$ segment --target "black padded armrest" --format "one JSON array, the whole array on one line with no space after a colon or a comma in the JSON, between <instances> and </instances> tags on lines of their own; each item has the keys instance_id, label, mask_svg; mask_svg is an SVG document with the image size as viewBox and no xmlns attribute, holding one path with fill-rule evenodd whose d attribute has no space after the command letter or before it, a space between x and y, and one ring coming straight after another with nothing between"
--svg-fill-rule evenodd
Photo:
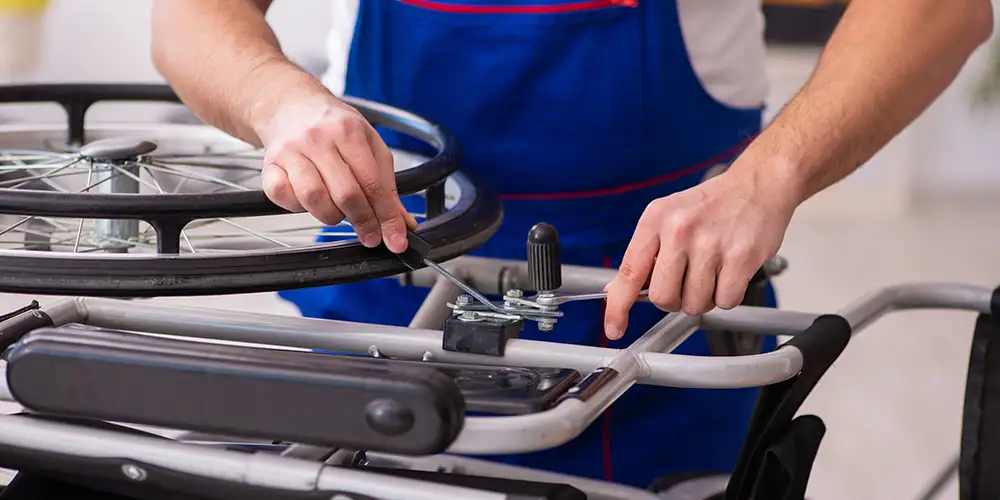
<instances>
[{"instance_id":1,"label":"black padded armrest","mask_svg":"<svg viewBox=\"0 0 1000 500\"><path fill-rule=\"evenodd\" d=\"M25 407L36 412L258 438L406 454L432 454L444 451L456 438L464 421L464 401L454 382L436 369L414 366L391 366L362 359L312 353L190 342L72 325L36 330L14 347L8 357L7 379L12 395Z\"/></svg>"}]
</instances>

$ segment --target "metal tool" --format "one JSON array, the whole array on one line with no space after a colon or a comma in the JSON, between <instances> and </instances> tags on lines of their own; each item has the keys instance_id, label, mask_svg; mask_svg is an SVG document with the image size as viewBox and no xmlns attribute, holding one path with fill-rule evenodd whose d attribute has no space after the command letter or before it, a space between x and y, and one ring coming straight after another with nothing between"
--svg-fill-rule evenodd
<instances>
[{"instance_id":1,"label":"metal tool","mask_svg":"<svg viewBox=\"0 0 1000 500\"><path fill-rule=\"evenodd\" d=\"M561 258L558 237L554 227L545 223L534 226L528 235L528 264L532 287L538 291L537 295L526 298L521 290L508 290L502 300L494 301L487 298L447 270L427 257L431 246L414 232L408 232L408 249L397 257L413 271L425 265L466 293L454 302L448 304L455 314L471 320L479 318L490 318L512 320L529 320L537 322L541 330L550 330L563 313L557 310L558 305L574 301L603 299L608 295L604 292L581 294L566 294L555 292L561 285ZM640 295L645 296L647 292L643 290Z\"/></svg>"},{"instance_id":2,"label":"metal tool","mask_svg":"<svg viewBox=\"0 0 1000 500\"><path fill-rule=\"evenodd\" d=\"M539 305L546 306L557 306L569 302L588 300L594 300L607 299L608 292L594 292L596 293L574 294L540 294L532 299ZM648 290L644 289L639 292L639 298L648 298Z\"/></svg>"},{"instance_id":3,"label":"metal tool","mask_svg":"<svg viewBox=\"0 0 1000 500\"><path fill-rule=\"evenodd\" d=\"M457 316L464 314L471 319L479 318L516 319L537 321L540 329L549 330L563 313L557 310L560 305L570 302L607 299L607 291L577 294L557 292L562 285L561 266L561 254L558 234L552 225L542 223L533 227L528 235L527 248L528 273L531 286L538 294L526 298L521 290L508 290L502 300L493 301L478 292L446 269L429 259L430 245L413 232L408 232L409 248L398 256L407 266L414 270L422 266L427 266L465 292L456 302L447 304ZM787 261L778 255L762 265L759 279L766 279L780 274L787 266ZM648 300L648 289L642 289L637 296L639 300Z\"/></svg>"},{"instance_id":4,"label":"metal tool","mask_svg":"<svg viewBox=\"0 0 1000 500\"><path fill-rule=\"evenodd\" d=\"M408 249L397 257L411 269L415 270L422 266L426 266L458 287L478 303L474 303L470 300L459 300L449 305L458 314L469 312L485 317L494 317L504 319L526 319L535 321L552 320L562 316L561 312L555 311L553 305L539 304L527 299L522 298L522 294L517 291L511 291L505 296L503 301L492 301L472 288L450 272L427 257L430 250L430 245L414 232L408 232Z\"/></svg>"}]
</instances>

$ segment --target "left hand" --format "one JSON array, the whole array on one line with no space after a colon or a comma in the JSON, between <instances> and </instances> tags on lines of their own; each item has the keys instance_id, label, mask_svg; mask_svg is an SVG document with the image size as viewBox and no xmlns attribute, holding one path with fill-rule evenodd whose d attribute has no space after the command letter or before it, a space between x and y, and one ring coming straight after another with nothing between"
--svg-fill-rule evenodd
<instances>
[{"instance_id":1,"label":"left hand","mask_svg":"<svg viewBox=\"0 0 1000 500\"><path fill-rule=\"evenodd\" d=\"M628 312L644 285L649 284L649 300L661 309L671 312L682 311L689 315L701 315L715 307L730 309L741 303L750 280L763 263L777 253L797 202L795 190L783 188L782 183L751 167L741 166L739 159L730 170L695 187L654 201L644 211L625 254L617 276L605 289L608 293L605 317L605 334L613 340L623 337L628 321Z\"/></svg>"}]
</instances>

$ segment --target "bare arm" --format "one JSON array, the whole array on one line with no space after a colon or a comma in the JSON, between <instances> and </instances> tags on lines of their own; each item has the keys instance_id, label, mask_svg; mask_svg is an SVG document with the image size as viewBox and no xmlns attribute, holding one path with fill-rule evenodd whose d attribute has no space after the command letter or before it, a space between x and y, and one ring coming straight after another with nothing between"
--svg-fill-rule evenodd
<instances>
[{"instance_id":1,"label":"bare arm","mask_svg":"<svg viewBox=\"0 0 1000 500\"><path fill-rule=\"evenodd\" d=\"M334 97L319 81L287 60L264 16L273 0L154 0L152 56L156 67L199 118L249 143L266 148L262 176L262 187L272 201L290 211L307 211L326 224L336 224L347 217L364 245L372 247L384 241L391 250L402 253L406 247L405 231L416 224L403 207L396 191L392 154L372 126L356 110Z\"/></svg>"},{"instance_id":2,"label":"bare arm","mask_svg":"<svg viewBox=\"0 0 1000 500\"><path fill-rule=\"evenodd\" d=\"M716 306L729 309L739 304L755 271L778 251L794 210L806 199L845 177L863 164L929 106L953 80L972 52L992 33L993 15L990 0L854 0L827 46L811 79L726 172L696 187L652 202L639 222L616 279L609 286L605 330L610 339L621 338L627 324L629 309L648 280L650 300L665 310L701 314Z\"/></svg>"},{"instance_id":3,"label":"bare arm","mask_svg":"<svg viewBox=\"0 0 1000 500\"><path fill-rule=\"evenodd\" d=\"M264 17L273 0L156 0L153 7L152 54L155 65L189 107L202 119L245 141L260 145L261 118L276 109L282 96L277 90L292 87L306 94L329 95L320 83L286 59L273 32Z\"/></svg>"},{"instance_id":4,"label":"bare arm","mask_svg":"<svg viewBox=\"0 0 1000 500\"><path fill-rule=\"evenodd\" d=\"M740 161L734 167L754 169L768 181L776 181L793 196L792 201L798 203L845 177L869 159L930 105L954 79L973 51L990 36L993 26L993 12L990 0L853 0L826 48L812 77L745 154L747 161Z\"/></svg>"}]
</instances>

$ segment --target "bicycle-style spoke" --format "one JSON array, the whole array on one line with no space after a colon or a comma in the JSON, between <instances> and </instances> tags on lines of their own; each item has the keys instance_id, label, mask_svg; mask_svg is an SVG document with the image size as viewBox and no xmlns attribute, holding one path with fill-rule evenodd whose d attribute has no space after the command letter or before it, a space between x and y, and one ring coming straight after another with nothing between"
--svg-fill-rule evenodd
<instances>
[{"instance_id":1,"label":"bicycle-style spoke","mask_svg":"<svg viewBox=\"0 0 1000 500\"><path fill-rule=\"evenodd\" d=\"M149 164L175 168L180 167L188 167L212 169L227 170L242 170L260 172L260 166L252 166L232 164L204 162L182 161L167 161L157 160L150 158L144 158Z\"/></svg>"},{"instance_id":2,"label":"bicycle-style spoke","mask_svg":"<svg viewBox=\"0 0 1000 500\"><path fill-rule=\"evenodd\" d=\"M76 238L74 245L74 253L78 252L82 235L83 227L86 219L80 218ZM92 182L94 171L94 167L92 162L88 166L88 175L86 184L89 186Z\"/></svg>"},{"instance_id":3,"label":"bicycle-style spoke","mask_svg":"<svg viewBox=\"0 0 1000 500\"><path fill-rule=\"evenodd\" d=\"M7 189L50 191L69 194L86 193L103 196L114 194L133 194L168 197L181 194L222 195L243 191L259 191L261 166L265 152L259 148L240 148L217 143L180 151L155 150L166 142L158 145L139 138L131 130L119 137L102 132L87 135L92 140L83 147L67 149L60 141L42 135L32 142L50 150L26 148L0 148L0 194ZM140 253L159 252L154 222L112 218L16 216L0 226L0 247L34 251ZM179 233L181 253L209 253L308 246L355 238L357 234L346 220L334 226L324 225L307 214L277 214L250 218L208 218L189 222ZM419 222L426 214L414 213Z\"/></svg>"},{"instance_id":4,"label":"bicycle-style spoke","mask_svg":"<svg viewBox=\"0 0 1000 500\"><path fill-rule=\"evenodd\" d=\"M142 179L138 176L126 170L120 166L113 164L107 164L119 173L151 189L158 191L159 194L164 194L162 190L158 186L151 183Z\"/></svg>"},{"instance_id":5,"label":"bicycle-style spoke","mask_svg":"<svg viewBox=\"0 0 1000 500\"><path fill-rule=\"evenodd\" d=\"M264 240L286 248L290 248L292 246L272 238L233 222L225 218L218 218L217 220L242 230L246 232L251 235L255 236Z\"/></svg>"},{"instance_id":6,"label":"bicycle-style spoke","mask_svg":"<svg viewBox=\"0 0 1000 500\"><path fill-rule=\"evenodd\" d=\"M158 161L171 162L184 162L206 158L241 159L263 159L264 153L263 149L242 149L242 150L226 152L211 152L196 154L150 155Z\"/></svg>"},{"instance_id":7,"label":"bicycle-style spoke","mask_svg":"<svg viewBox=\"0 0 1000 500\"><path fill-rule=\"evenodd\" d=\"M22 179L22 182L13 186L9 187L9 189L15 189L35 181L40 181L50 187L59 192L69 192L69 190L52 179L53 177L62 172L73 167L83 160L82 159L77 159L68 164L41 175L31 177L27 179ZM25 170L30 172L29 168Z\"/></svg>"},{"instance_id":8,"label":"bicycle-style spoke","mask_svg":"<svg viewBox=\"0 0 1000 500\"><path fill-rule=\"evenodd\" d=\"M240 191L249 191L253 188L239 185L213 176L199 174L194 172L179 170L171 166L158 163L146 162L141 162L137 164L148 170L154 170L159 171L182 178L188 178L208 183L212 183L222 185Z\"/></svg>"}]
</instances>

